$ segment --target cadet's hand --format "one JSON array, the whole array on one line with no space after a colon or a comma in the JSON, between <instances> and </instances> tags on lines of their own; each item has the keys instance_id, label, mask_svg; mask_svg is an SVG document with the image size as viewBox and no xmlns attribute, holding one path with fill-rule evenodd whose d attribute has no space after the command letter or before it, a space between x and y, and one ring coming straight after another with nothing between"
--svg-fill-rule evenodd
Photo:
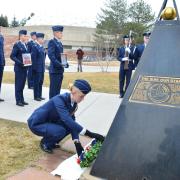
<instances>
[{"instance_id":1,"label":"cadet's hand","mask_svg":"<svg viewBox=\"0 0 180 180\"><path fill-rule=\"evenodd\" d=\"M76 149L76 151L78 155L78 158L81 154L83 150L84 152L84 150L80 142L81 141L75 140L74 142Z\"/></svg>"},{"instance_id":2,"label":"cadet's hand","mask_svg":"<svg viewBox=\"0 0 180 180\"><path fill-rule=\"evenodd\" d=\"M22 67L24 67L24 64L22 63L19 65Z\"/></svg>"},{"instance_id":3,"label":"cadet's hand","mask_svg":"<svg viewBox=\"0 0 180 180\"><path fill-rule=\"evenodd\" d=\"M103 142L105 138L105 137L97 133L89 132L91 131L86 130L86 131L85 135L91 138L94 138L99 141Z\"/></svg>"}]
</instances>

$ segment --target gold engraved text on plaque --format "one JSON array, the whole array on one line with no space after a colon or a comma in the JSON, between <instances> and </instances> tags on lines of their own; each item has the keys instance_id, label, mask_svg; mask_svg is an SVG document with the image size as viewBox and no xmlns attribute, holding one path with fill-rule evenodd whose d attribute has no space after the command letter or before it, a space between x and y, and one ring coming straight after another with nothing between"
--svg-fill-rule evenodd
<instances>
[{"instance_id":1,"label":"gold engraved text on plaque","mask_svg":"<svg viewBox=\"0 0 180 180\"><path fill-rule=\"evenodd\" d=\"M149 76L140 76L130 97L129 101L132 102L142 103L151 104L157 104L157 105L177 107L178 105L180 108L180 78L165 77Z\"/></svg>"}]
</instances>

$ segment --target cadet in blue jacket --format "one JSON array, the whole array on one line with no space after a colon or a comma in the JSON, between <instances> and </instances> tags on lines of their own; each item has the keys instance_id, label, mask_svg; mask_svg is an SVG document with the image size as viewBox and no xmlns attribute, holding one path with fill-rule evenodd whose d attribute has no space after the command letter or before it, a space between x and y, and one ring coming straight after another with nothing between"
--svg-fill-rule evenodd
<instances>
[{"instance_id":1,"label":"cadet in blue jacket","mask_svg":"<svg viewBox=\"0 0 180 180\"><path fill-rule=\"evenodd\" d=\"M23 61L23 57L22 59L23 54L25 54L29 53L28 48L26 42L27 44L27 31L25 30L20 30L19 33L19 41L14 44L10 57L15 63L14 67L15 75L15 91L16 105L21 106L28 105L28 103L24 101L23 90L24 90L27 74L27 66L24 66Z\"/></svg>"},{"instance_id":2,"label":"cadet in blue jacket","mask_svg":"<svg viewBox=\"0 0 180 180\"><path fill-rule=\"evenodd\" d=\"M74 114L77 108L77 104L81 102L84 98L86 94L87 94L91 91L91 87L89 83L85 80L79 79L80 80L75 80L71 88L71 92L58 95L52 98L46 103L34 111L28 120L29 127L33 133L39 136L43 137L40 143L40 146L43 151L50 153L52 153L54 148L57 148L57 144L65 137L69 134L71 134L73 140L78 154L79 156L83 150L83 149L79 140L79 134L88 136L91 138L95 138L103 142L104 138L102 135L88 131L75 121L75 116Z\"/></svg>"},{"instance_id":3,"label":"cadet in blue jacket","mask_svg":"<svg viewBox=\"0 0 180 180\"><path fill-rule=\"evenodd\" d=\"M138 56L138 60L137 62L136 60L137 64L134 65L137 66L137 65L143 53L143 52L147 45L148 44L151 33L150 32L146 32L144 33L143 34L143 39L144 43L137 46Z\"/></svg>"},{"instance_id":4,"label":"cadet in blue jacket","mask_svg":"<svg viewBox=\"0 0 180 180\"><path fill-rule=\"evenodd\" d=\"M45 50L43 46L44 40L44 34L42 33L38 33L36 34L37 40L32 47L31 53L32 61L32 67L34 86L33 90L34 94L34 100L39 101L46 99L42 97L42 87L44 79L45 65Z\"/></svg>"},{"instance_id":5,"label":"cadet in blue jacket","mask_svg":"<svg viewBox=\"0 0 180 180\"><path fill-rule=\"evenodd\" d=\"M33 83L34 83L33 79L32 66L29 66L27 72L28 70L27 75L27 79L28 87L29 89L33 89ZM31 40L27 43L28 47L30 53L32 53L32 47L35 43L36 39L36 32L32 32L30 33L31 37Z\"/></svg>"},{"instance_id":6,"label":"cadet in blue jacket","mask_svg":"<svg viewBox=\"0 0 180 180\"><path fill-rule=\"evenodd\" d=\"M63 46L61 42L62 34L63 30L63 26L54 26L52 27L54 38L49 41L48 46L48 56L50 60L49 74L50 78L49 99L60 93L62 82L63 78L64 68L62 65L61 60L61 53L63 53Z\"/></svg>"},{"instance_id":7,"label":"cadet in blue jacket","mask_svg":"<svg viewBox=\"0 0 180 180\"><path fill-rule=\"evenodd\" d=\"M0 29L0 93L1 91L1 86L3 74L5 64L4 49L4 38L2 34L1 33L1 26ZM0 97L0 102L3 102L4 100L5 99L1 99Z\"/></svg>"},{"instance_id":8,"label":"cadet in blue jacket","mask_svg":"<svg viewBox=\"0 0 180 180\"><path fill-rule=\"evenodd\" d=\"M124 35L126 36L123 36L123 40L124 46L123 46L119 48L118 59L121 62L119 74L119 84L120 98L122 98L123 97L126 90L130 82L131 77L132 73L132 71L134 68L134 61L133 63L134 57L133 53L134 49L134 46L130 45L130 37L128 35ZM125 81L126 79L126 85L124 89L124 86Z\"/></svg>"}]
</instances>

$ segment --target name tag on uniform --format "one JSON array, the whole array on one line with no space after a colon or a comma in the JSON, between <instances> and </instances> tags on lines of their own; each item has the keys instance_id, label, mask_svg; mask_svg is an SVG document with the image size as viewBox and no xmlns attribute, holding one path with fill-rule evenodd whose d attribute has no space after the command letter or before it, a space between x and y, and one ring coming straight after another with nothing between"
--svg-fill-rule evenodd
<instances>
[{"instance_id":1,"label":"name tag on uniform","mask_svg":"<svg viewBox=\"0 0 180 180\"><path fill-rule=\"evenodd\" d=\"M31 66L32 64L31 58L31 54L29 53L25 53L21 55L23 56L22 57L24 66Z\"/></svg>"},{"instance_id":2,"label":"name tag on uniform","mask_svg":"<svg viewBox=\"0 0 180 180\"><path fill-rule=\"evenodd\" d=\"M61 53L61 62L62 66L67 66L68 62L67 61L67 54L63 53Z\"/></svg>"}]
</instances>

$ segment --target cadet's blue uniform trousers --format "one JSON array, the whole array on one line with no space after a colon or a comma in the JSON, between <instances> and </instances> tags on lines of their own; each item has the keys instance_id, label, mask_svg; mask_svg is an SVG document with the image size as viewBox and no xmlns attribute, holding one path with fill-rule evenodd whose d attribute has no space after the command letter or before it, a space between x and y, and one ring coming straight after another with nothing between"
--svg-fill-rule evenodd
<instances>
[{"instance_id":1,"label":"cadet's blue uniform trousers","mask_svg":"<svg viewBox=\"0 0 180 180\"><path fill-rule=\"evenodd\" d=\"M42 96L42 89L44 78L44 73L37 72L33 72L34 87L34 98L41 98Z\"/></svg>"},{"instance_id":2,"label":"cadet's blue uniform trousers","mask_svg":"<svg viewBox=\"0 0 180 180\"><path fill-rule=\"evenodd\" d=\"M3 76L4 66L0 66L0 92L1 90L2 78Z\"/></svg>"},{"instance_id":3,"label":"cadet's blue uniform trousers","mask_svg":"<svg viewBox=\"0 0 180 180\"><path fill-rule=\"evenodd\" d=\"M33 88L34 84L33 86L34 81L33 78L32 66L29 66L27 72L27 76L28 88Z\"/></svg>"},{"instance_id":4,"label":"cadet's blue uniform trousers","mask_svg":"<svg viewBox=\"0 0 180 180\"><path fill-rule=\"evenodd\" d=\"M25 68L20 71L15 71L15 96L17 104L19 102L24 102L24 100L23 91L25 86L27 74L27 68Z\"/></svg>"},{"instance_id":5,"label":"cadet's blue uniform trousers","mask_svg":"<svg viewBox=\"0 0 180 180\"><path fill-rule=\"evenodd\" d=\"M4 38L1 34L0 37L0 92L1 90L1 86L3 74L5 64L4 49Z\"/></svg>"},{"instance_id":6,"label":"cadet's blue uniform trousers","mask_svg":"<svg viewBox=\"0 0 180 180\"><path fill-rule=\"evenodd\" d=\"M61 87L63 79L63 74L51 73L49 75L50 81L50 85L49 98L51 98L59 94L60 94Z\"/></svg>"}]
</instances>

